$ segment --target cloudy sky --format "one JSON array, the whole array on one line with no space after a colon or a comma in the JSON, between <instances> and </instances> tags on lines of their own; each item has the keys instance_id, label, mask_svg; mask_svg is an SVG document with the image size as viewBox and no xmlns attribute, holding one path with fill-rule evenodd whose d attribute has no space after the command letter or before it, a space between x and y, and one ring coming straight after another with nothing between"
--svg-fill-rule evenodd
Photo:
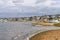
<instances>
[{"instance_id":1,"label":"cloudy sky","mask_svg":"<svg viewBox=\"0 0 60 40\"><path fill-rule=\"evenodd\" d=\"M15 17L28 16L40 15L49 14L55 14L60 13L60 0L0 0L0 17Z\"/></svg>"}]
</instances>

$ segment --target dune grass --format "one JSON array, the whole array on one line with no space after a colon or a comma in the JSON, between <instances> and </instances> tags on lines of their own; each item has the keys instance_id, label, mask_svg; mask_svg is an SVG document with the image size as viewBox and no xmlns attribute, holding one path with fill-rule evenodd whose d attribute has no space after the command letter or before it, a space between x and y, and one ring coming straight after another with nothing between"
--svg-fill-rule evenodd
<instances>
[{"instance_id":1,"label":"dune grass","mask_svg":"<svg viewBox=\"0 0 60 40\"><path fill-rule=\"evenodd\" d=\"M59 27L60 27L60 23L56 23L58 24L54 24L54 26Z\"/></svg>"},{"instance_id":2,"label":"dune grass","mask_svg":"<svg viewBox=\"0 0 60 40\"><path fill-rule=\"evenodd\" d=\"M43 22L39 21L41 22L32 23L33 26L37 25L48 26L53 26L53 23L45 22Z\"/></svg>"}]
</instances>

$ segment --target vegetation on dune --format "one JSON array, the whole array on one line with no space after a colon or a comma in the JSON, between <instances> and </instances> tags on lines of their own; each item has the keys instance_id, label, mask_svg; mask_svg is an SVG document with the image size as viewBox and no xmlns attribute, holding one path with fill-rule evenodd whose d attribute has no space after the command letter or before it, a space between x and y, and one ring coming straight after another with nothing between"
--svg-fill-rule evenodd
<instances>
[{"instance_id":1,"label":"vegetation on dune","mask_svg":"<svg viewBox=\"0 0 60 40\"><path fill-rule=\"evenodd\" d=\"M32 23L33 26L38 25L49 26L53 26L53 23L44 22L38 21L40 22Z\"/></svg>"},{"instance_id":2,"label":"vegetation on dune","mask_svg":"<svg viewBox=\"0 0 60 40\"><path fill-rule=\"evenodd\" d=\"M54 24L54 26L60 27L60 23L56 23L58 24Z\"/></svg>"}]
</instances>

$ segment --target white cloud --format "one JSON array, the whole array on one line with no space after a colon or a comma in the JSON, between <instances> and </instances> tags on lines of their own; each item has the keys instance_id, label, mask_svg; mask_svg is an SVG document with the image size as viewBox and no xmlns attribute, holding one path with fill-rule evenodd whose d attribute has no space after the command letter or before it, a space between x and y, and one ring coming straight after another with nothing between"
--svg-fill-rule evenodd
<instances>
[{"instance_id":1,"label":"white cloud","mask_svg":"<svg viewBox=\"0 0 60 40\"><path fill-rule=\"evenodd\" d=\"M37 0L24 0L24 1L23 5L30 6L34 6L36 1Z\"/></svg>"},{"instance_id":2,"label":"white cloud","mask_svg":"<svg viewBox=\"0 0 60 40\"><path fill-rule=\"evenodd\" d=\"M4 4L2 3L4 2L0 0L0 5Z\"/></svg>"},{"instance_id":3,"label":"white cloud","mask_svg":"<svg viewBox=\"0 0 60 40\"><path fill-rule=\"evenodd\" d=\"M6 4L9 6L15 6L15 5L12 1L8 1Z\"/></svg>"},{"instance_id":4,"label":"white cloud","mask_svg":"<svg viewBox=\"0 0 60 40\"><path fill-rule=\"evenodd\" d=\"M60 7L60 1L55 1L51 0L47 0L43 2L36 4L39 6L51 7L55 7L56 8Z\"/></svg>"},{"instance_id":5,"label":"white cloud","mask_svg":"<svg viewBox=\"0 0 60 40\"><path fill-rule=\"evenodd\" d=\"M50 7L48 8L53 7L58 8L59 7L60 9L60 1L48 0L0 0L0 9L4 9L0 11L4 12L2 11L8 11L8 12L12 10L13 11L17 10L19 12L35 12L41 10L41 8L46 7Z\"/></svg>"},{"instance_id":6,"label":"white cloud","mask_svg":"<svg viewBox=\"0 0 60 40\"><path fill-rule=\"evenodd\" d=\"M20 6L23 5L23 6L47 6L48 7L56 6L57 4L60 4L60 2L57 1L53 1L53 0L3 0L4 1L0 0L0 5L4 4L4 6L8 7L8 6L17 6L17 5L20 5ZM53 3L54 5L52 5ZM36 3L38 3L36 4ZM56 4L56 5L55 5ZM58 5L59 6L59 5Z\"/></svg>"}]
</instances>

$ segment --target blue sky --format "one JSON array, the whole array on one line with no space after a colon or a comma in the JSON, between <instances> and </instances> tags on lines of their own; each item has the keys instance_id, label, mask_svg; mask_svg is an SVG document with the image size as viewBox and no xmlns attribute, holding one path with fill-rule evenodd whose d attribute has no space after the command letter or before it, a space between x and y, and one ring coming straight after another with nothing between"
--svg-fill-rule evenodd
<instances>
[{"instance_id":1,"label":"blue sky","mask_svg":"<svg viewBox=\"0 0 60 40\"><path fill-rule=\"evenodd\" d=\"M60 0L0 0L0 17L15 17L28 16L40 15L49 14L58 14L56 13L60 14L60 10L59 12L60 8Z\"/></svg>"}]
</instances>

